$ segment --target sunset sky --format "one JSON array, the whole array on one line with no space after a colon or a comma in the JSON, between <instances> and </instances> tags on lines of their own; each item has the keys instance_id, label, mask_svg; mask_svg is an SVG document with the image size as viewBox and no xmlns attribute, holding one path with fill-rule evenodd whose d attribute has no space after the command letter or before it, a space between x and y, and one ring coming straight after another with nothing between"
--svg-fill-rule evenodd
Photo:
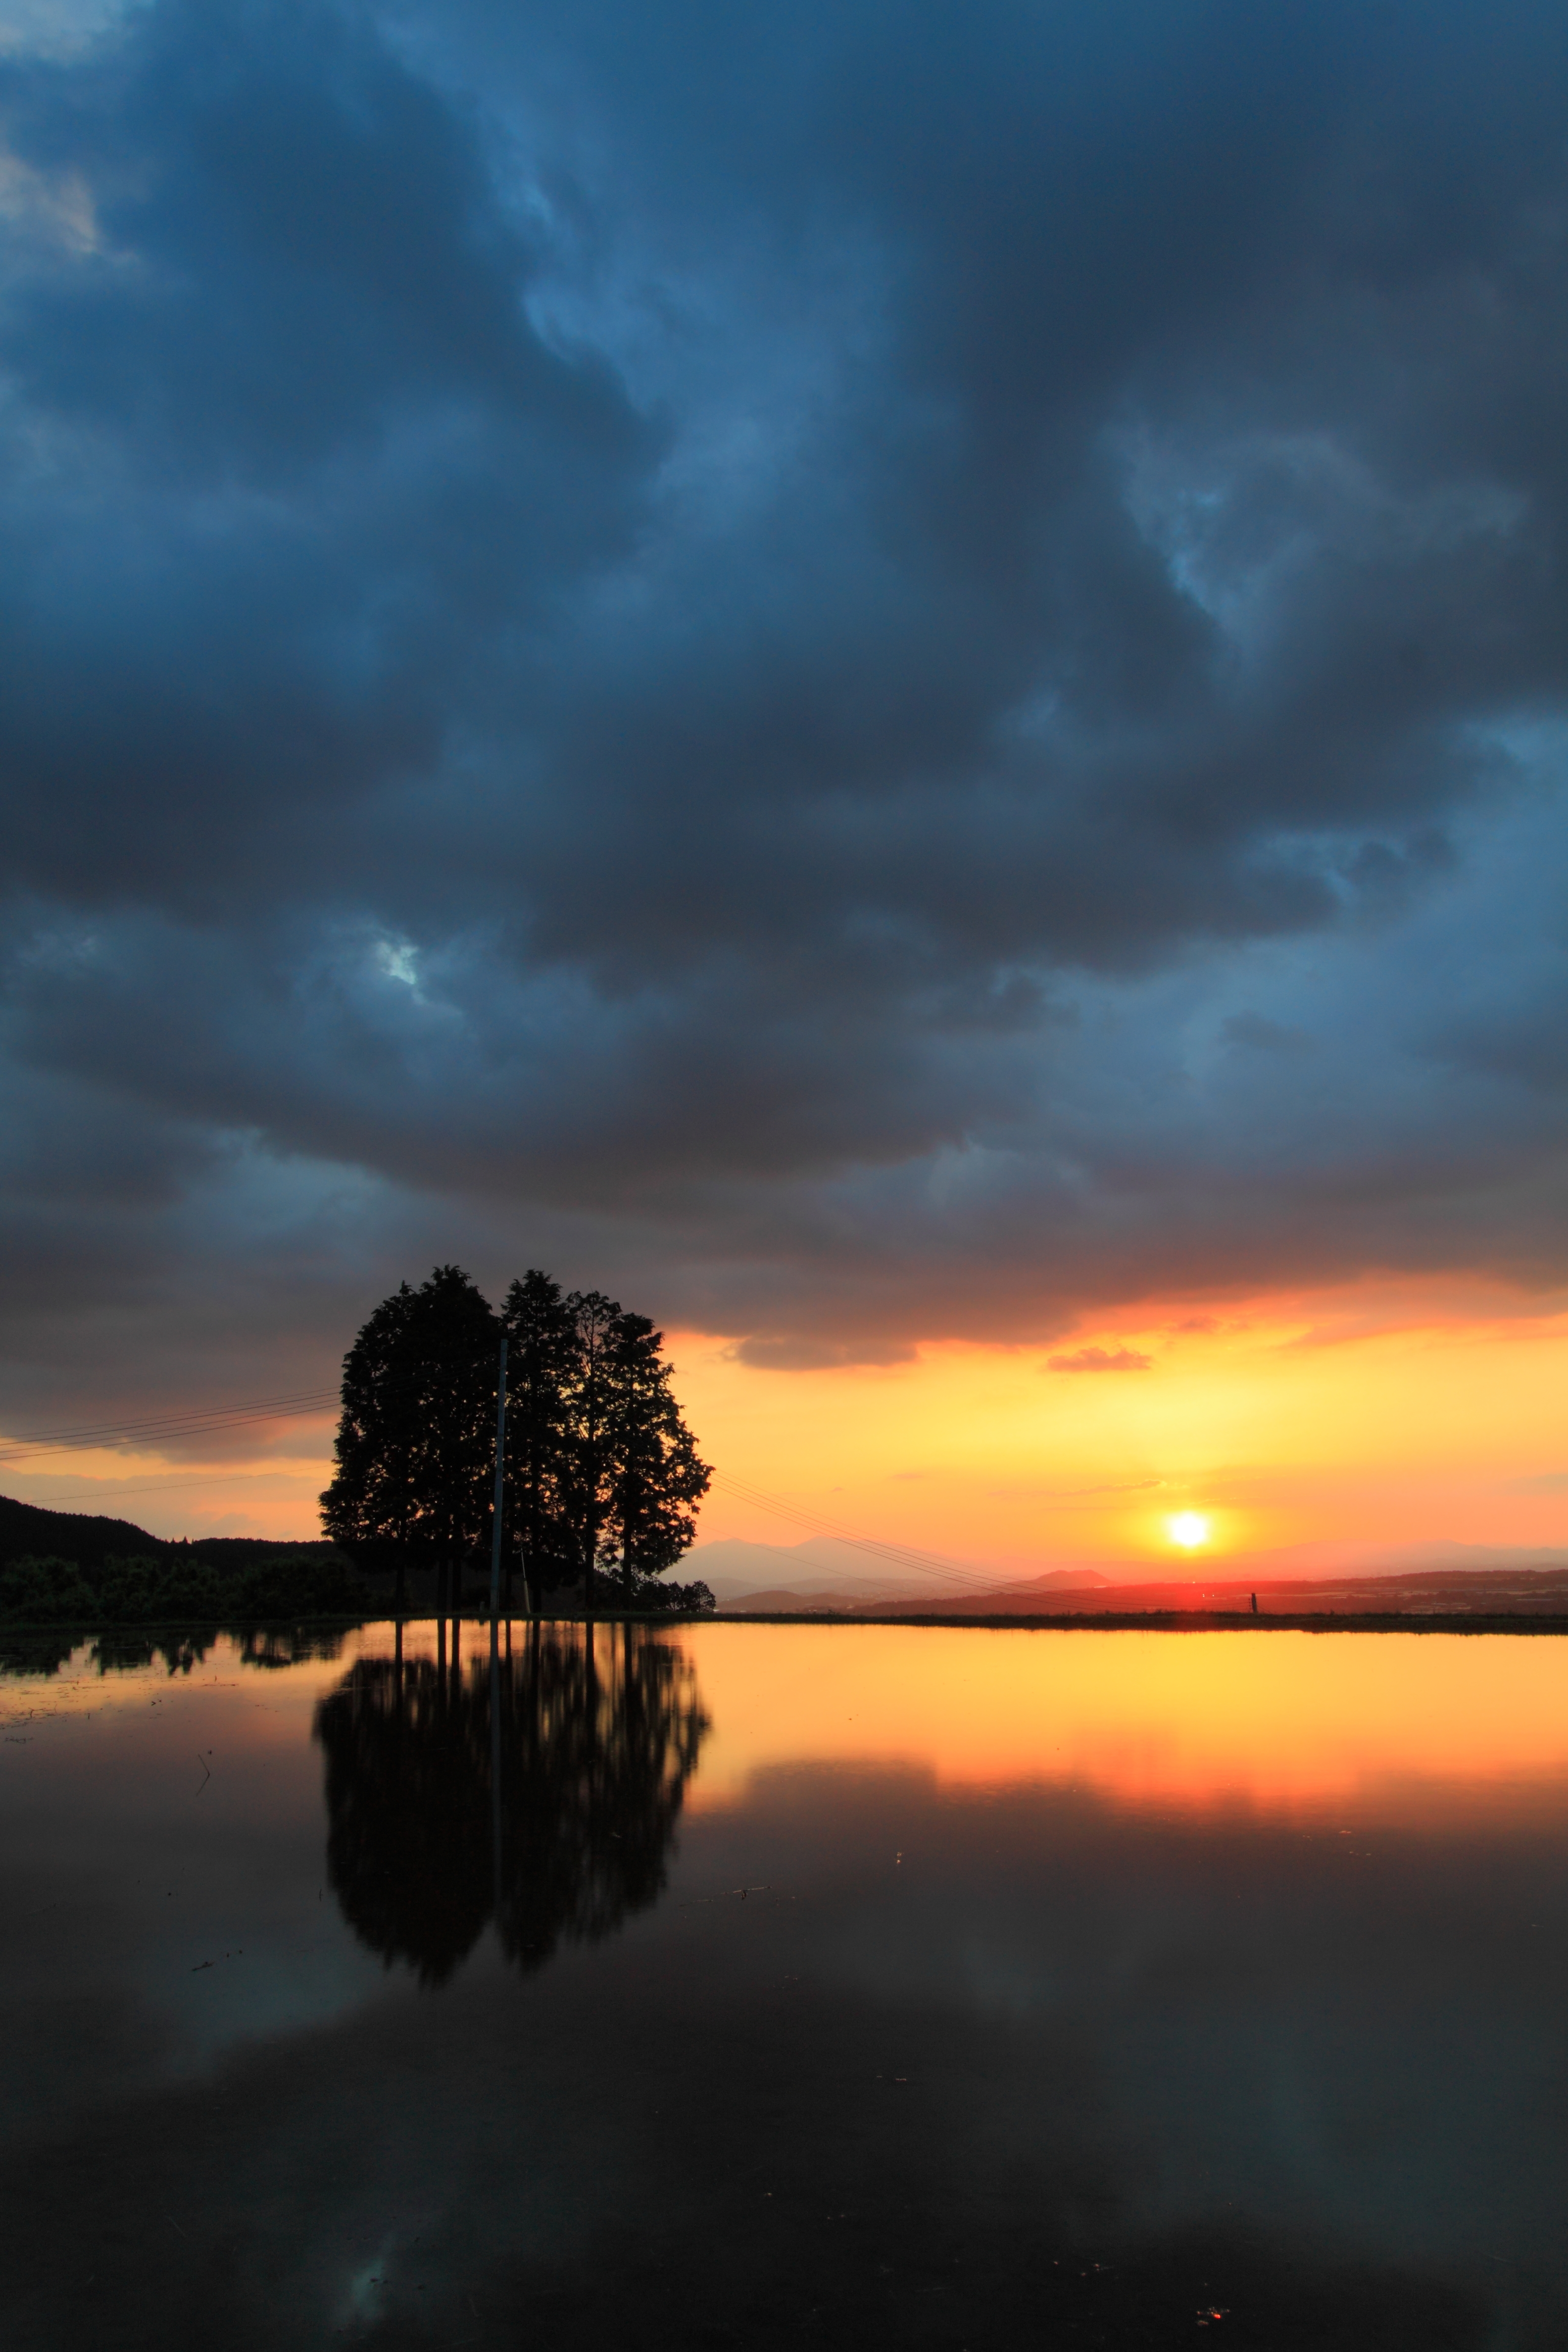
<instances>
[{"instance_id":1,"label":"sunset sky","mask_svg":"<svg viewBox=\"0 0 1568 2352\"><path fill-rule=\"evenodd\" d=\"M993 1568L1171 1565L1309 1547L1568 1546L1568 879L1563 792L1568 766L1568 16L1528 0L1258 6L1147 0L1086 5L440 0L0 0L0 1493L126 1514L163 1533L312 1534L342 1350L384 1291L455 1259L494 1296L530 1264L658 1317L717 1486L701 1532L789 1544L818 1521ZM128 1424L301 1398L315 1404L176 1438Z\"/></svg>"}]
</instances>

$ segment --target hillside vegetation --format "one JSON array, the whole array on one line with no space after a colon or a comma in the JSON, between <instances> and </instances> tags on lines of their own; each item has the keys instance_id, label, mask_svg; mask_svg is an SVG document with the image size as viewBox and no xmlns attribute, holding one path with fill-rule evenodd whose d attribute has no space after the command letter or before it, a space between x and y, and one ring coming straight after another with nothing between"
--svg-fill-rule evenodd
<instances>
[{"instance_id":1,"label":"hillside vegetation","mask_svg":"<svg viewBox=\"0 0 1568 2352\"><path fill-rule=\"evenodd\" d=\"M0 1496L0 1622L12 1625L80 1626L194 1623L359 1614L372 1598L344 1556L329 1543L283 1545L248 1538L212 1538L184 1544L164 1541L127 1521L53 1511Z\"/></svg>"}]
</instances>

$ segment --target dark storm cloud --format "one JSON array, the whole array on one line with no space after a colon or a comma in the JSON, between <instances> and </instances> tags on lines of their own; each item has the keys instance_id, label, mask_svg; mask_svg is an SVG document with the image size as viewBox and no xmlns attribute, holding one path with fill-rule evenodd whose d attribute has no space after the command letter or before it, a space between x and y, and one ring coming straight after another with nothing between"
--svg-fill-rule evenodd
<instances>
[{"instance_id":1,"label":"dark storm cloud","mask_svg":"<svg viewBox=\"0 0 1568 2352\"><path fill-rule=\"evenodd\" d=\"M483 8L230 5L139 9L89 45L5 66L0 433L6 1015L21 1142L5 1163L8 1249L75 1328L88 1265L168 1346L258 1292L279 1342L353 1312L417 1247L503 1264L542 1255L734 1335L758 1364L884 1354L939 1330L1041 1336L1110 1297L1431 1265L1561 1282L1565 293L1564 26L1546 8ZM11 1352L37 1363L39 1324L25 1312Z\"/></svg>"},{"instance_id":2,"label":"dark storm cloud","mask_svg":"<svg viewBox=\"0 0 1568 2352\"><path fill-rule=\"evenodd\" d=\"M471 125L393 60L369 29L319 8L155 9L100 60L9 75L8 138L42 211L62 181L91 200L91 236L17 257L0 345L16 406L7 474L5 630L13 667L1 738L14 878L71 898L203 906L271 891L307 857L308 829L344 798L354 803L434 770L518 626L628 540L657 437L598 356L552 352L526 320L529 247L495 202ZM247 887L230 865L241 854L262 868Z\"/></svg>"}]
</instances>

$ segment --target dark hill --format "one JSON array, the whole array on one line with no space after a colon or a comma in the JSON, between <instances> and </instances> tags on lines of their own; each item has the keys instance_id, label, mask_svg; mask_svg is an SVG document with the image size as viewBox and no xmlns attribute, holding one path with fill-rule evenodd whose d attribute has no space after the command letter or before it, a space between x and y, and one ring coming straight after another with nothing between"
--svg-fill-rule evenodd
<instances>
[{"instance_id":1,"label":"dark hill","mask_svg":"<svg viewBox=\"0 0 1568 2352\"><path fill-rule=\"evenodd\" d=\"M174 1548L132 1523L118 1518L56 1511L0 1496L0 1560L26 1556L68 1558L84 1568L100 1566L107 1557L161 1556Z\"/></svg>"},{"instance_id":2,"label":"dark hill","mask_svg":"<svg viewBox=\"0 0 1568 2352\"><path fill-rule=\"evenodd\" d=\"M324 1541L284 1543L259 1538L206 1538L189 1542L162 1539L131 1522L119 1518L57 1511L0 1496L0 1562L27 1556L60 1558L76 1562L81 1569L97 1570L108 1558L186 1559L230 1571L283 1554L325 1559L338 1559L335 1547Z\"/></svg>"}]
</instances>

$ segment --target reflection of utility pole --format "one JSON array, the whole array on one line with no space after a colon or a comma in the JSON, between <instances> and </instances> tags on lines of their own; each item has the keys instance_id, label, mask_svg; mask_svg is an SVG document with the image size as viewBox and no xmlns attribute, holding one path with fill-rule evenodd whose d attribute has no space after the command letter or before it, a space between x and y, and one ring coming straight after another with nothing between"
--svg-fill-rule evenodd
<instances>
[{"instance_id":1,"label":"reflection of utility pole","mask_svg":"<svg viewBox=\"0 0 1568 2352\"><path fill-rule=\"evenodd\" d=\"M503 1510L503 1482L506 1400L508 1335L504 1326L500 1334L498 1378L498 1405L495 1463L490 1597L490 1614L492 1628L492 1658L495 1649L493 1630L499 1616Z\"/></svg>"},{"instance_id":2,"label":"reflection of utility pole","mask_svg":"<svg viewBox=\"0 0 1568 2352\"><path fill-rule=\"evenodd\" d=\"M490 1779L492 1851L492 1914L499 1917L501 1906L501 1702L497 1618L492 1609L490 1628L489 1682L490 1735Z\"/></svg>"}]
</instances>

